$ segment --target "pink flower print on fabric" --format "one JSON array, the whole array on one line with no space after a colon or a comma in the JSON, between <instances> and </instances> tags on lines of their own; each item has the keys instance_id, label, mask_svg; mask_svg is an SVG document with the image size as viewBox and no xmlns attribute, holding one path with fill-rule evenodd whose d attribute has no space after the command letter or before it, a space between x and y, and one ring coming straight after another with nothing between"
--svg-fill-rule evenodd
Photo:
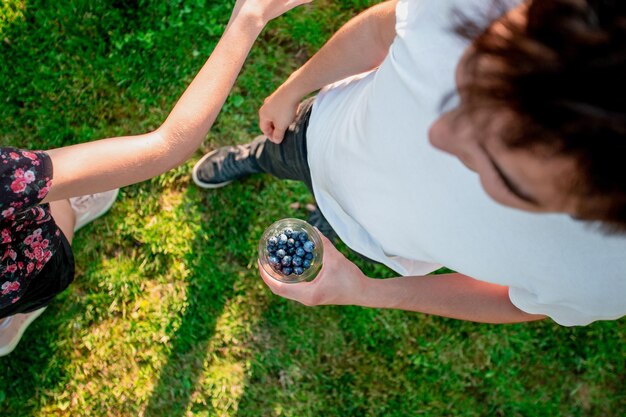
<instances>
[{"instance_id":1,"label":"pink flower print on fabric","mask_svg":"<svg viewBox=\"0 0 626 417\"><path fill-rule=\"evenodd\" d=\"M27 158L33 161L38 161L38 158L36 154L32 152L28 151L21 151L22 155Z\"/></svg>"},{"instance_id":2,"label":"pink flower print on fabric","mask_svg":"<svg viewBox=\"0 0 626 417\"><path fill-rule=\"evenodd\" d=\"M52 181L47 179L46 185L39 190L37 199L42 199L46 197L49 191L52 184Z\"/></svg>"},{"instance_id":3,"label":"pink flower print on fabric","mask_svg":"<svg viewBox=\"0 0 626 417\"><path fill-rule=\"evenodd\" d=\"M1 260L2 261L3 261L7 259L11 259L13 261L15 261L17 257L17 253L16 251L9 247L10 248L7 248Z\"/></svg>"},{"instance_id":4,"label":"pink flower print on fabric","mask_svg":"<svg viewBox=\"0 0 626 417\"><path fill-rule=\"evenodd\" d=\"M2 295L5 295L11 292L13 292L18 291L20 287L20 282L5 281L0 288L2 289Z\"/></svg>"},{"instance_id":5,"label":"pink flower print on fabric","mask_svg":"<svg viewBox=\"0 0 626 417\"><path fill-rule=\"evenodd\" d=\"M0 236L2 240L2 244L10 243L12 241L11 232L9 228L4 228L0 233L1 233Z\"/></svg>"},{"instance_id":6,"label":"pink flower print on fabric","mask_svg":"<svg viewBox=\"0 0 626 417\"><path fill-rule=\"evenodd\" d=\"M24 239L24 243L32 247L33 242L35 242L41 239L42 232L42 228L37 228L39 229L34 230L32 234L29 235Z\"/></svg>"},{"instance_id":7,"label":"pink flower print on fabric","mask_svg":"<svg viewBox=\"0 0 626 417\"><path fill-rule=\"evenodd\" d=\"M6 219L8 219L12 218L15 212L15 208L11 207L2 211L2 217Z\"/></svg>"},{"instance_id":8,"label":"pink flower print on fabric","mask_svg":"<svg viewBox=\"0 0 626 417\"><path fill-rule=\"evenodd\" d=\"M24 171L25 170L19 168L15 170L14 176L14 180L10 186L11 190L15 193L22 193L26 189L27 185L35 181L35 174L32 170L28 170Z\"/></svg>"},{"instance_id":9,"label":"pink flower print on fabric","mask_svg":"<svg viewBox=\"0 0 626 417\"><path fill-rule=\"evenodd\" d=\"M49 240L42 237L42 229L36 229L32 234L26 237L24 243L29 246L31 250L25 249L24 254L27 258L36 262L36 267L38 270L42 268L46 262L50 260L52 256L52 252L48 250L49 244Z\"/></svg>"},{"instance_id":10,"label":"pink flower print on fabric","mask_svg":"<svg viewBox=\"0 0 626 417\"><path fill-rule=\"evenodd\" d=\"M45 210L42 209L44 208L39 207L35 207L37 208L34 208L36 214L35 219L36 221L40 221L42 219L46 216Z\"/></svg>"},{"instance_id":11,"label":"pink flower print on fabric","mask_svg":"<svg viewBox=\"0 0 626 417\"><path fill-rule=\"evenodd\" d=\"M31 278L42 270L53 256L60 243L60 233L50 214L49 205L40 204L49 192L52 184L52 165L49 156L44 152L38 152L6 147L1 147L0 152L0 170L2 174L0 185L3 191L0 196L0 308L4 308L12 303L21 302L26 298L22 294L27 288Z\"/></svg>"}]
</instances>

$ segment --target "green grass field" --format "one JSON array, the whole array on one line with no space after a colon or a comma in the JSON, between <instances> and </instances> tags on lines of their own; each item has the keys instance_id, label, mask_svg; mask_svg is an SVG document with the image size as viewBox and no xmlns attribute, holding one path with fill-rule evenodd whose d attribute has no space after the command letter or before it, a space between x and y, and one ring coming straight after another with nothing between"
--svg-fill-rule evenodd
<instances>
[{"instance_id":1,"label":"green grass field","mask_svg":"<svg viewBox=\"0 0 626 417\"><path fill-rule=\"evenodd\" d=\"M597 323L584 328L562 328L551 322L506 326L481 325L404 312L345 307L308 308L270 294L256 272L256 246L263 229L273 221L288 216L306 218L306 210L290 208L295 201L302 207L313 200L303 185L261 175L210 193L195 188L190 180L190 169L201 153L224 144L243 143L256 135L256 111L264 98L349 18L375 1L316 1L315 7L302 8L271 24L258 41L220 118L195 158L180 168L145 183L125 188L110 214L79 232L74 241L77 265L77 281L32 325L15 353L0 360L0 416L42 416L488 416L622 416L626 414L626 321ZM232 1L82 0L47 2L39 0L3 0L0 6L0 144L45 149L117 135L140 133L158 126L215 45L228 18ZM372 276L391 276L390 270L357 262Z\"/></svg>"}]
</instances>

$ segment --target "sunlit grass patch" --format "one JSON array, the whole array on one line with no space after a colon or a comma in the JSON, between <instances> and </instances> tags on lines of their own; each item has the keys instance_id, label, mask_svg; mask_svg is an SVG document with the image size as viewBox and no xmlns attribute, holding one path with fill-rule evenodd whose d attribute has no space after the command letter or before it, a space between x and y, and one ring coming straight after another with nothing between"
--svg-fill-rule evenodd
<instances>
[{"instance_id":1,"label":"sunlit grass patch","mask_svg":"<svg viewBox=\"0 0 626 417\"><path fill-rule=\"evenodd\" d=\"M27 0L3 0L0 4L0 37L4 34L5 27L10 25L15 22L18 21L24 17L24 12L26 8ZM5 42L10 40L6 39Z\"/></svg>"}]
</instances>

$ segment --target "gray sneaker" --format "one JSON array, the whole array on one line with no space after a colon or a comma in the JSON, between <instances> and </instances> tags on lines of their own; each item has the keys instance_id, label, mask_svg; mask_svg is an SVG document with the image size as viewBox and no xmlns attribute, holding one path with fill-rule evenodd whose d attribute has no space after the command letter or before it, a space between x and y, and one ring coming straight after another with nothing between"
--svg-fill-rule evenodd
<instances>
[{"instance_id":1,"label":"gray sneaker","mask_svg":"<svg viewBox=\"0 0 626 417\"><path fill-rule=\"evenodd\" d=\"M207 154L197 162L192 171L192 177L195 184L202 188L210 189L222 187L237 179L253 174L262 172L252 151L251 144L246 145L228 146L217 149Z\"/></svg>"}]
</instances>

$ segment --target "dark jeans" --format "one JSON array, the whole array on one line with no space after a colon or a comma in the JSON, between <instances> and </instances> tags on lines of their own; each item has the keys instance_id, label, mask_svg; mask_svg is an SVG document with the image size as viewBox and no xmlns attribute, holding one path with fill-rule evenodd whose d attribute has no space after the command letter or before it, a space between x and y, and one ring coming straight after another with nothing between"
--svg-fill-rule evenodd
<instances>
[{"instance_id":1,"label":"dark jeans","mask_svg":"<svg viewBox=\"0 0 626 417\"><path fill-rule=\"evenodd\" d=\"M313 195L310 169L309 169L307 157L307 146L306 133L314 101L314 97L302 101L300 105L295 121L291 124L285 134L283 141L279 144L275 144L265 137L260 137L254 140L251 144L251 151L263 172L271 174L278 178L283 179L297 180L305 183Z\"/></svg>"},{"instance_id":2,"label":"dark jeans","mask_svg":"<svg viewBox=\"0 0 626 417\"><path fill-rule=\"evenodd\" d=\"M258 137L251 144L251 153L255 158L259 168L264 172L281 179L288 179L304 182L314 197L311 176L307 156L307 139L306 134L315 98L313 97L303 101L300 105L296 118L286 131L283 141L278 145L263 136ZM332 241L337 240L337 234L319 209L310 214L308 222L318 228L320 232Z\"/></svg>"}]
</instances>

